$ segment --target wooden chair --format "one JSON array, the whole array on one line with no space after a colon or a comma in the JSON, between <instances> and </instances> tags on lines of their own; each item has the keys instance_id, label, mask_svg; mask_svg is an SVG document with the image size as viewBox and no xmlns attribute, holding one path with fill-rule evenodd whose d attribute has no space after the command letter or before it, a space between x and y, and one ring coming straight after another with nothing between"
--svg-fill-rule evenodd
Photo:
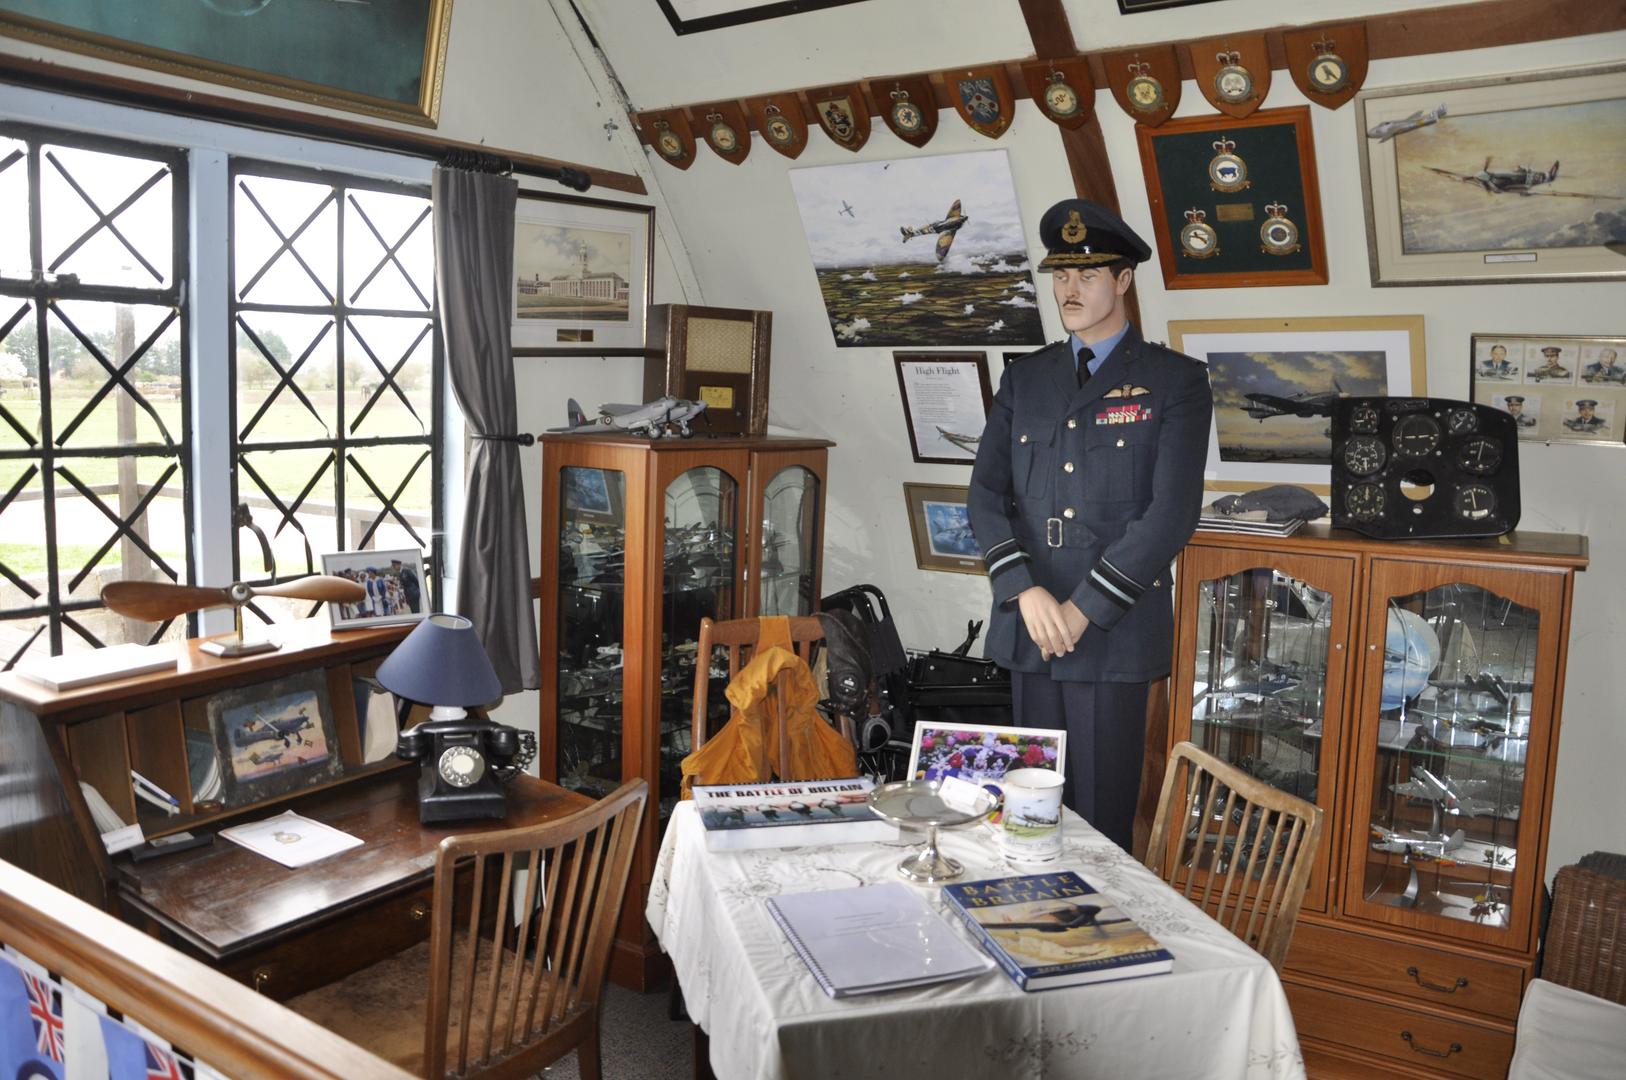
<instances>
[{"instance_id":1,"label":"wooden chair","mask_svg":"<svg viewBox=\"0 0 1626 1080\"><path fill-rule=\"evenodd\" d=\"M750 661L758 641L759 620L754 618L718 621L703 617L700 627L692 721L692 750L698 750L711 735L708 713L711 659L715 648L727 648L729 682ZM817 643L824 639L823 627L816 616L802 616L789 618L791 638L797 653L812 668ZM787 732L781 723L778 729L779 761L789 760ZM853 721L844 714L841 718L841 732L851 741L855 741Z\"/></svg>"},{"instance_id":2,"label":"wooden chair","mask_svg":"<svg viewBox=\"0 0 1626 1080\"><path fill-rule=\"evenodd\" d=\"M1144 864L1281 969L1288 948L1321 837L1322 810L1304 800L1278 790L1185 741L1171 752Z\"/></svg>"},{"instance_id":3,"label":"wooden chair","mask_svg":"<svg viewBox=\"0 0 1626 1080\"><path fill-rule=\"evenodd\" d=\"M628 782L595 805L558 820L534 827L445 838L437 851L431 930L428 942L288 1002L288 1007L427 1080L530 1077L575 1047L582 1078L600 1078L600 1006L607 964L648 792L645 780ZM520 885L515 874L541 866L541 874L526 872Z\"/></svg>"}]
</instances>

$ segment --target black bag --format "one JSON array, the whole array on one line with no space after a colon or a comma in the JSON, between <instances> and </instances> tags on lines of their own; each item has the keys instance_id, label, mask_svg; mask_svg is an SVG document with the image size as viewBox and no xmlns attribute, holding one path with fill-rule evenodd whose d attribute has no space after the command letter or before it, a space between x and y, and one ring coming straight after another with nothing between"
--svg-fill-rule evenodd
<instances>
[{"instance_id":1,"label":"black bag","mask_svg":"<svg viewBox=\"0 0 1626 1080\"><path fill-rule=\"evenodd\" d=\"M981 629L981 621L968 624L968 636L953 652L935 650L913 657L910 668L909 711L915 724L924 721L940 727L966 724L980 726L1011 726L1013 713L1010 673L991 660L971 657L969 651Z\"/></svg>"}]
</instances>

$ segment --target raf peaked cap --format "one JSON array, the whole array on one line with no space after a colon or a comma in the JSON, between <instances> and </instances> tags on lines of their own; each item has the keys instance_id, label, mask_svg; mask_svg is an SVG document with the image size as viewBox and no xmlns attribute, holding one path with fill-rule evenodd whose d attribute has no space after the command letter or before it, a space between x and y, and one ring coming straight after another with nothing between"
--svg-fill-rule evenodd
<instances>
[{"instance_id":1,"label":"raf peaked cap","mask_svg":"<svg viewBox=\"0 0 1626 1080\"><path fill-rule=\"evenodd\" d=\"M1524 404L1525 397L1520 395L1508 395L1504 400L1508 403Z\"/></svg>"},{"instance_id":2,"label":"raf peaked cap","mask_svg":"<svg viewBox=\"0 0 1626 1080\"><path fill-rule=\"evenodd\" d=\"M1561 354L1561 348L1554 346L1549 346L1541 349L1541 351L1544 355L1556 357Z\"/></svg>"},{"instance_id":3,"label":"raf peaked cap","mask_svg":"<svg viewBox=\"0 0 1626 1080\"><path fill-rule=\"evenodd\" d=\"M1040 224L1040 239L1048 253L1038 266L1039 271L1096 266L1125 261L1134 266L1148 259L1152 250L1117 214L1095 203L1081 199L1068 199L1055 204L1044 214Z\"/></svg>"},{"instance_id":4,"label":"raf peaked cap","mask_svg":"<svg viewBox=\"0 0 1626 1080\"><path fill-rule=\"evenodd\" d=\"M1598 402L1593 399L1583 399L1575 401L1578 408L1596 408Z\"/></svg>"}]
</instances>

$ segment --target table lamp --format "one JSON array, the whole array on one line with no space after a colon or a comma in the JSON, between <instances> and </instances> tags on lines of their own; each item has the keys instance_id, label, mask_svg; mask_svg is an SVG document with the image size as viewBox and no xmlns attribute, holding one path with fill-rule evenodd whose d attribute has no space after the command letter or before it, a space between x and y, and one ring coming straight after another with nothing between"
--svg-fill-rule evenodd
<instances>
[{"instance_id":1,"label":"table lamp","mask_svg":"<svg viewBox=\"0 0 1626 1080\"><path fill-rule=\"evenodd\" d=\"M487 704L502 698L502 687L471 621L460 616L438 613L423 620L381 664L375 676L381 685L402 700L432 706L428 720L399 734L396 757L423 762L419 788L420 821L426 823L483 818L502 819L506 814L506 794L498 781L508 781L524 767L531 755L522 753L521 733L513 728L468 716L467 707ZM534 755L534 739L528 749Z\"/></svg>"}]
</instances>

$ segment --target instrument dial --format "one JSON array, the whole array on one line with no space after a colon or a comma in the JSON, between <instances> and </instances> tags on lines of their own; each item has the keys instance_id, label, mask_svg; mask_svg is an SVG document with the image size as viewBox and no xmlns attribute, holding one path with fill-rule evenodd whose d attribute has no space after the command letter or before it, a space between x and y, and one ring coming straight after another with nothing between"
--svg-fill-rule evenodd
<instances>
[{"instance_id":1,"label":"instrument dial","mask_svg":"<svg viewBox=\"0 0 1626 1080\"><path fill-rule=\"evenodd\" d=\"M1464 407L1450 409L1447 418L1447 427L1452 434L1470 434L1478 430L1479 423L1477 414L1473 409Z\"/></svg>"},{"instance_id":2,"label":"instrument dial","mask_svg":"<svg viewBox=\"0 0 1626 1080\"><path fill-rule=\"evenodd\" d=\"M484 773L487 764L483 756L475 747L463 745L454 745L446 749L439 758L438 769L441 778L449 785L459 788L467 788L476 783Z\"/></svg>"},{"instance_id":3,"label":"instrument dial","mask_svg":"<svg viewBox=\"0 0 1626 1080\"><path fill-rule=\"evenodd\" d=\"M1457 466L1465 471L1479 475L1490 475L1499 468L1503 457L1503 446L1498 440L1485 436L1475 436L1464 441L1457 450L1456 459Z\"/></svg>"},{"instance_id":4,"label":"instrument dial","mask_svg":"<svg viewBox=\"0 0 1626 1080\"><path fill-rule=\"evenodd\" d=\"M1410 457L1423 457L1433 453L1441 441L1442 433L1439 423L1427 415L1413 414L1400 419L1395 425L1392 437L1393 446L1397 456Z\"/></svg>"},{"instance_id":5,"label":"instrument dial","mask_svg":"<svg viewBox=\"0 0 1626 1080\"><path fill-rule=\"evenodd\" d=\"M1373 521L1382 517L1386 500L1384 489L1378 483L1364 482L1350 487L1346 494L1346 509L1352 519L1359 521Z\"/></svg>"},{"instance_id":6,"label":"instrument dial","mask_svg":"<svg viewBox=\"0 0 1626 1080\"><path fill-rule=\"evenodd\" d=\"M1459 517L1471 521L1479 521L1489 517L1494 512L1496 505L1496 495L1489 485L1475 483L1461 486L1456 491L1453 502L1455 511Z\"/></svg>"},{"instance_id":7,"label":"instrument dial","mask_svg":"<svg viewBox=\"0 0 1626 1080\"><path fill-rule=\"evenodd\" d=\"M1343 463L1350 472L1358 476L1368 476L1380 470L1387 460L1387 452L1384 443L1379 439L1370 435L1356 435L1346 441L1343 450Z\"/></svg>"},{"instance_id":8,"label":"instrument dial","mask_svg":"<svg viewBox=\"0 0 1626 1080\"><path fill-rule=\"evenodd\" d=\"M1380 417L1377 409L1369 405L1358 405L1351 412L1350 425L1353 432L1365 434L1374 434L1378 429Z\"/></svg>"}]
</instances>

